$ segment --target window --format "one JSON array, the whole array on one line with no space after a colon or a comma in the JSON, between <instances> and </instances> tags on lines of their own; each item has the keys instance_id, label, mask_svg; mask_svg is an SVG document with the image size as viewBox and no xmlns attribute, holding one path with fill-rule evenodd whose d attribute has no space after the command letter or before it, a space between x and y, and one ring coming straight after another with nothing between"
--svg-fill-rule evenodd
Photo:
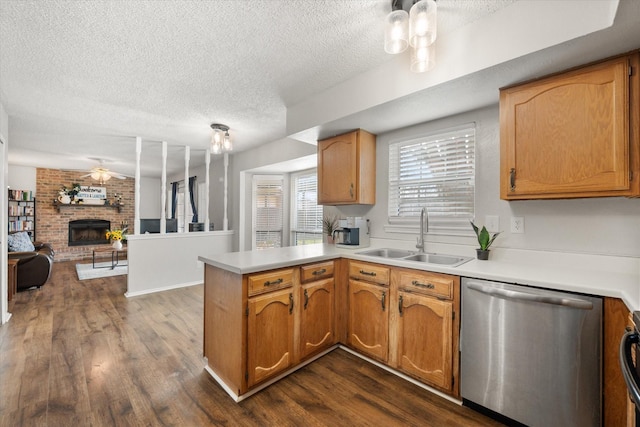
<instances>
[{"instance_id":1,"label":"window","mask_svg":"<svg viewBox=\"0 0 640 427\"><path fill-rule=\"evenodd\" d=\"M311 171L306 171L292 176L293 195L292 212L291 241L293 245L302 245L323 242L322 228L323 207L317 204L317 174L315 169Z\"/></svg>"},{"instance_id":2,"label":"window","mask_svg":"<svg viewBox=\"0 0 640 427\"><path fill-rule=\"evenodd\" d=\"M426 207L429 214L429 232L436 234L469 234L469 221L474 218L475 161L475 126L469 126L418 138L392 143L389 147L389 223L398 227L388 227L398 232L404 226L413 229L418 222L422 207Z\"/></svg>"},{"instance_id":3,"label":"window","mask_svg":"<svg viewBox=\"0 0 640 427\"><path fill-rule=\"evenodd\" d=\"M282 246L283 220L283 180L282 176L253 176L253 196L254 206L253 223L254 249L262 249Z\"/></svg>"}]
</instances>

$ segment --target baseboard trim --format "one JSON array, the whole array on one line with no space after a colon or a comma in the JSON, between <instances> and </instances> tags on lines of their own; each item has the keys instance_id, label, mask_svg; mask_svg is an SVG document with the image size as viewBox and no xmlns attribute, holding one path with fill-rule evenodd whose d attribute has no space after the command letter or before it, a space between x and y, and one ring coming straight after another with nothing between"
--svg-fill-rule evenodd
<instances>
[{"instance_id":1,"label":"baseboard trim","mask_svg":"<svg viewBox=\"0 0 640 427\"><path fill-rule=\"evenodd\" d=\"M164 287L149 289L144 289L146 290L132 292L128 291L124 294L127 298L139 296L154 293L166 291L181 288L193 286L198 285L202 285L203 281L194 281L192 282L187 282L179 284Z\"/></svg>"},{"instance_id":2,"label":"baseboard trim","mask_svg":"<svg viewBox=\"0 0 640 427\"><path fill-rule=\"evenodd\" d=\"M205 366L205 369L227 393L237 403L268 387L278 381L294 372L318 359L339 347L335 345L302 362L294 367L263 383L250 390L246 393L239 395L234 392L208 365L208 361Z\"/></svg>"}]
</instances>

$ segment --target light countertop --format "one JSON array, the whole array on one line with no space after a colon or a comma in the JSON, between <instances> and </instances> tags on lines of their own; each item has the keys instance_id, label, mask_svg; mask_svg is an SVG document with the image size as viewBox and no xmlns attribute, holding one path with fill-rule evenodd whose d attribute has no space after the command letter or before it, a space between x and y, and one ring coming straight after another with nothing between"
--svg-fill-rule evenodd
<instances>
[{"instance_id":1,"label":"light countertop","mask_svg":"<svg viewBox=\"0 0 640 427\"><path fill-rule=\"evenodd\" d=\"M346 258L394 266L518 284L580 293L621 298L630 310L640 310L640 259L631 258L535 251L509 250L493 250L489 261L480 261L475 258L457 267L450 267L396 259L358 255L363 249L354 250L338 248L334 245L317 244L253 251L227 253L208 256L198 256L199 260L210 265L239 274L245 274L338 258Z\"/></svg>"}]
</instances>

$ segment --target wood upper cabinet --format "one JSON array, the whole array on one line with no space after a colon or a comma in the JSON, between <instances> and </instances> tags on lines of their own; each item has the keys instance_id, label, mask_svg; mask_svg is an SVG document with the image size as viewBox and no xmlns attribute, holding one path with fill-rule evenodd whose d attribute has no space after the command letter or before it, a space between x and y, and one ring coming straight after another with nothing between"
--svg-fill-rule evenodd
<instances>
[{"instance_id":1,"label":"wood upper cabinet","mask_svg":"<svg viewBox=\"0 0 640 427\"><path fill-rule=\"evenodd\" d=\"M423 382L450 394L458 395L457 379L459 371L458 338L459 321L454 314L459 311L459 277L441 274L399 269L393 269L391 275L391 285L395 290L392 295L390 337L390 366L395 368Z\"/></svg>"},{"instance_id":2,"label":"wood upper cabinet","mask_svg":"<svg viewBox=\"0 0 640 427\"><path fill-rule=\"evenodd\" d=\"M501 198L505 200L613 196L640 196L639 127L640 82L638 75L639 53L630 54L516 86L505 88L500 90Z\"/></svg>"},{"instance_id":3,"label":"wood upper cabinet","mask_svg":"<svg viewBox=\"0 0 640 427\"><path fill-rule=\"evenodd\" d=\"M362 130L358 130L320 141L317 146L318 178L318 204L327 205L362 204L369 205L375 204L375 192L376 178L375 174L376 154L376 140L374 135Z\"/></svg>"},{"instance_id":4,"label":"wood upper cabinet","mask_svg":"<svg viewBox=\"0 0 640 427\"><path fill-rule=\"evenodd\" d=\"M247 371L248 375L247 382L248 388L252 386L274 376L292 366L294 355L294 342L293 338L294 320L294 299L293 290L289 288L250 298L248 302L248 330L247 337L248 367Z\"/></svg>"},{"instance_id":5,"label":"wood upper cabinet","mask_svg":"<svg viewBox=\"0 0 640 427\"><path fill-rule=\"evenodd\" d=\"M335 322L335 282L333 277L334 261L318 263L300 267L300 279L302 283L299 290L300 330L299 348L301 361L330 347L336 343Z\"/></svg>"}]
</instances>

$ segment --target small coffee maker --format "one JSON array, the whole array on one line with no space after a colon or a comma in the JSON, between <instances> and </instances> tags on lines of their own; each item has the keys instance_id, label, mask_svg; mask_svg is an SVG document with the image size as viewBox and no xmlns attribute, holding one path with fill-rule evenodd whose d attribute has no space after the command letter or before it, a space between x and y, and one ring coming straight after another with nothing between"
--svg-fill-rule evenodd
<instances>
[{"instance_id":1,"label":"small coffee maker","mask_svg":"<svg viewBox=\"0 0 640 427\"><path fill-rule=\"evenodd\" d=\"M336 243L336 246L351 248L357 248L368 247L370 234L369 227L369 220L361 217L347 217L347 220L340 220L339 224L342 229L338 231L342 234L342 240L340 243Z\"/></svg>"}]
</instances>

